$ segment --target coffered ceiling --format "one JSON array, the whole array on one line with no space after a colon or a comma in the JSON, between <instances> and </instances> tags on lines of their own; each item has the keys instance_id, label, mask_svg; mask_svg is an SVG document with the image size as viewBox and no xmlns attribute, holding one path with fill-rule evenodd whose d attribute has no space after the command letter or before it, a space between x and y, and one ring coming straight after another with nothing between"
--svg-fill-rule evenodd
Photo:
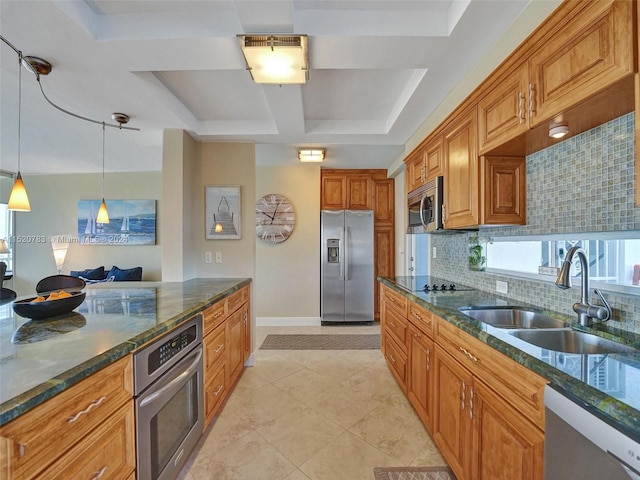
<instances>
[{"instance_id":1,"label":"coffered ceiling","mask_svg":"<svg viewBox=\"0 0 640 480\"><path fill-rule=\"evenodd\" d=\"M197 140L221 142L254 142L258 165L295 165L297 146L326 146L328 168L385 168L404 154L405 142L496 42L517 17L528 12L530 0L16 0L0 0L0 33L25 54L41 57L52 63L54 71L40 81L47 95L62 107L100 121L110 121L111 112L126 112L140 132L106 129L106 171L143 171L161 169L162 129L185 129ZM33 75L22 69L22 172L98 172L101 167L101 127L66 116L45 103ZM300 33L309 35L310 69L307 85L262 85L254 83L246 69L236 36L241 33ZM12 49L1 44L1 123L0 169L16 170L18 63Z\"/></svg>"}]
</instances>

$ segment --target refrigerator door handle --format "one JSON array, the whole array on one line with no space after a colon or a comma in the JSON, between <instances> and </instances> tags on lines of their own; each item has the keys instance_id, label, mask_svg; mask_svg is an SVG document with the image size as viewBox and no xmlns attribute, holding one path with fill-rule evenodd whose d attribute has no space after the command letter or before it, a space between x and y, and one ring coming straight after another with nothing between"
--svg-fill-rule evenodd
<instances>
[{"instance_id":1,"label":"refrigerator door handle","mask_svg":"<svg viewBox=\"0 0 640 480\"><path fill-rule=\"evenodd\" d=\"M345 254L344 229L340 228L340 239L339 260L340 266L339 273L339 278L342 279L344 278L345 271L344 273L345 265L344 267Z\"/></svg>"},{"instance_id":2,"label":"refrigerator door handle","mask_svg":"<svg viewBox=\"0 0 640 480\"><path fill-rule=\"evenodd\" d=\"M349 235L349 227L346 227L345 230L344 240L343 247L344 254L345 276L345 280L349 280L349 250L348 252L349 247L348 243Z\"/></svg>"}]
</instances>

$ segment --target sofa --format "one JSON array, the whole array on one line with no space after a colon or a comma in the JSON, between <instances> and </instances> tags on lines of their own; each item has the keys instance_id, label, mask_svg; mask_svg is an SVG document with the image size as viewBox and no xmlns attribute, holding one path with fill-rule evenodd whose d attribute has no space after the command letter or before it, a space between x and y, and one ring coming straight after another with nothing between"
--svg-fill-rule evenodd
<instances>
[{"instance_id":1,"label":"sofa","mask_svg":"<svg viewBox=\"0 0 640 480\"><path fill-rule=\"evenodd\" d=\"M83 279L88 284L106 282L135 281L142 281L142 268L141 266L126 269L122 269L114 265L107 271L104 266L77 271L70 271L70 275L76 277Z\"/></svg>"}]
</instances>

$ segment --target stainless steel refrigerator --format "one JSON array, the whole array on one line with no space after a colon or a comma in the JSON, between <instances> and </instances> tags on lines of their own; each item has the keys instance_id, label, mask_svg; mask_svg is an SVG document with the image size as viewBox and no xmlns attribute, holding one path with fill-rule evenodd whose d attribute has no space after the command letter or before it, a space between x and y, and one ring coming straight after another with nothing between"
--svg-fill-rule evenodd
<instances>
[{"instance_id":1,"label":"stainless steel refrigerator","mask_svg":"<svg viewBox=\"0 0 640 480\"><path fill-rule=\"evenodd\" d=\"M321 214L321 278L321 312L323 324L358 322L374 322L374 227L373 210L341 210L335 211L323 210Z\"/></svg>"}]
</instances>

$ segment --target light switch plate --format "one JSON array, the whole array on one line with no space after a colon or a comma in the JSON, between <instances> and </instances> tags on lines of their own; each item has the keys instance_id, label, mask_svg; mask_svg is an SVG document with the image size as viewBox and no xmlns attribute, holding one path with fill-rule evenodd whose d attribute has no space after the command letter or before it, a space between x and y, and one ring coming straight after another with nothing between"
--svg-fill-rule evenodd
<instances>
[{"instance_id":1,"label":"light switch plate","mask_svg":"<svg viewBox=\"0 0 640 480\"><path fill-rule=\"evenodd\" d=\"M222 262L222 252L218 251L217 250L215 257L215 263L217 264L221 264Z\"/></svg>"},{"instance_id":2,"label":"light switch plate","mask_svg":"<svg viewBox=\"0 0 640 480\"><path fill-rule=\"evenodd\" d=\"M205 263L209 264L212 263L212 252L208 251L206 252L205 253Z\"/></svg>"},{"instance_id":3,"label":"light switch plate","mask_svg":"<svg viewBox=\"0 0 640 480\"><path fill-rule=\"evenodd\" d=\"M436 248L434 245L432 248L432 258L435 259L436 259Z\"/></svg>"}]
</instances>

